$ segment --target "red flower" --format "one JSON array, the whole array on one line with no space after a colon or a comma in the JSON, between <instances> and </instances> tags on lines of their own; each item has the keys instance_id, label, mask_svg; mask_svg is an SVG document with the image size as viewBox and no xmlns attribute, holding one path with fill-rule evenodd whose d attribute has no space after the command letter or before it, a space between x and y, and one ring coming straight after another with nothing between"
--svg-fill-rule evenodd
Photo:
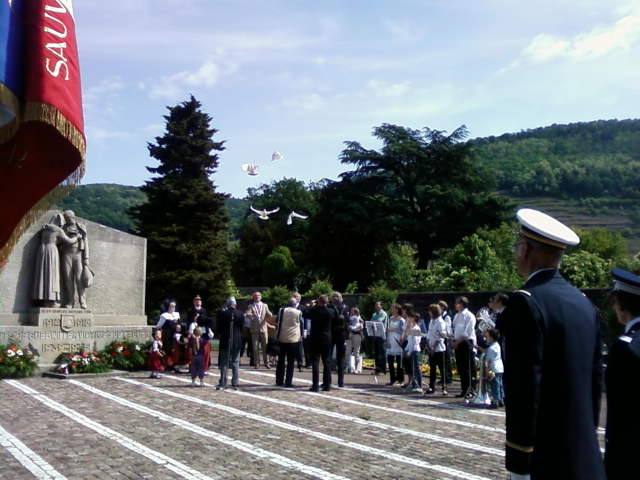
<instances>
[{"instance_id":1,"label":"red flower","mask_svg":"<svg viewBox=\"0 0 640 480\"><path fill-rule=\"evenodd\" d=\"M0 361L1 363L4 359L4 357L0 356Z\"/></svg>"},{"instance_id":2,"label":"red flower","mask_svg":"<svg viewBox=\"0 0 640 480\"><path fill-rule=\"evenodd\" d=\"M125 350L123 353L124 356L129 356L131 353L129 351Z\"/></svg>"},{"instance_id":3,"label":"red flower","mask_svg":"<svg viewBox=\"0 0 640 480\"><path fill-rule=\"evenodd\" d=\"M115 352L111 352L111 356L114 357L118 356L117 355L117 353Z\"/></svg>"},{"instance_id":4,"label":"red flower","mask_svg":"<svg viewBox=\"0 0 640 480\"><path fill-rule=\"evenodd\" d=\"M72 369L74 369L78 366L77 365L76 363L71 363L71 365L70 365Z\"/></svg>"}]
</instances>

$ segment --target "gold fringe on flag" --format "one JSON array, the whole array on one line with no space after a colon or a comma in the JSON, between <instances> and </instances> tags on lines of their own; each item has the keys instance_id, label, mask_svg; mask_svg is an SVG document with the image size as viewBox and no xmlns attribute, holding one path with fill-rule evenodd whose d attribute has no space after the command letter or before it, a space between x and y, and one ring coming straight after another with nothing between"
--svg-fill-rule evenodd
<instances>
[{"instance_id":1,"label":"gold fringe on flag","mask_svg":"<svg viewBox=\"0 0 640 480\"><path fill-rule=\"evenodd\" d=\"M56 108L48 104L37 102L28 102L25 107L22 122L37 121L47 123L57 129L63 137L67 139L80 153L82 160L82 169L84 172L84 160L86 153L86 143L84 135Z\"/></svg>"},{"instance_id":2,"label":"gold fringe on flag","mask_svg":"<svg viewBox=\"0 0 640 480\"><path fill-rule=\"evenodd\" d=\"M66 197L81 180L85 172L86 141L82 133L56 108L48 104L32 102L26 105L22 122L33 121L39 121L49 124L58 130L79 152L81 159L80 165L62 182L37 202L23 217L19 223L14 229L6 244L0 247L0 269L5 265L13 248L17 243L22 234L52 206Z\"/></svg>"},{"instance_id":3,"label":"gold fringe on flag","mask_svg":"<svg viewBox=\"0 0 640 480\"><path fill-rule=\"evenodd\" d=\"M0 105L2 105L16 114L15 118L11 121L4 125L0 126L0 144L6 143L8 141L14 136L18 129L19 125L19 120L20 104L18 99L15 95L4 83L0 83Z\"/></svg>"}]
</instances>

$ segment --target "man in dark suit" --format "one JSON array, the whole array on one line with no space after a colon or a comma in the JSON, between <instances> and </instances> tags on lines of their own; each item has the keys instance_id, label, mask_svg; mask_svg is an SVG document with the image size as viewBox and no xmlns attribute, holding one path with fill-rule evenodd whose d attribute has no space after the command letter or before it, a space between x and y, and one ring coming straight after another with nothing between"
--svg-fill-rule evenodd
<instances>
[{"instance_id":1,"label":"man in dark suit","mask_svg":"<svg viewBox=\"0 0 640 480\"><path fill-rule=\"evenodd\" d=\"M344 304L342 296L339 292L333 292L331 296L331 306L336 310L336 317L332 326L332 346L331 353L335 347L336 355L336 368L338 379L338 387L344 387L344 375L346 347L346 340L349 336L348 330L349 308Z\"/></svg>"},{"instance_id":2,"label":"man in dark suit","mask_svg":"<svg viewBox=\"0 0 640 480\"><path fill-rule=\"evenodd\" d=\"M610 300L619 322L624 325L624 334L613 343L609 351L606 374L607 398L607 419L605 465L608 480L630 479L637 475L637 469L634 465L635 455L639 454L635 439L640 429L640 418L637 413L638 403L640 396L640 277L622 269L613 269L614 285Z\"/></svg>"},{"instance_id":3,"label":"man in dark suit","mask_svg":"<svg viewBox=\"0 0 640 480\"><path fill-rule=\"evenodd\" d=\"M518 210L517 217L522 225L516 248L518 274L527 279L523 288L511 295L501 323L505 334L505 365L504 382L506 414L506 466L512 480L522 479L605 480L604 468L596 434L601 396L601 347L598 317L590 301L559 274L558 269L564 247L579 244L579 237L566 226L544 213L529 209Z\"/></svg>"},{"instance_id":4,"label":"man in dark suit","mask_svg":"<svg viewBox=\"0 0 640 480\"><path fill-rule=\"evenodd\" d=\"M329 391L331 387L331 372L330 357L332 345L332 329L337 320L337 312L335 308L328 306L329 302L327 295L321 295L318 299L318 304L310 308L306 313L306 317L310 322L309 347L311 355L312 367L312 384L311 391L319 391L319 365L320 359L322 359L323 369L323 377L322 390Z\"/></svg>"},{"instance_id":5,"label":"man in dark suit","mask_svg":"<svg viewBox=\"0 0 640 480\"><path fill-rule=\"evenodd\" d=\"M202 300L200 296L196 295L193 300L193 306L187 312L187 322L185 330L186 331L191 323L195 321L204 333L210 338L214 335L211 332L212 325L210 317L208 316L207 311L202 305Z\"/></svg>"},{"instance_id":6,"label":"man in dark suit","mask_svg":"<svg viewBox=\"0 0 640 480\"><path fill-rule=\"evenodd\" d=\"M227 374L229 365L232 370L232 380L231 382L233 389L237 389L239 384L239 367L240 351L242 340L242 331L244 324L244 315L236 307L236 301L234 297L230 297L227 301L226 306L218 312L216 326L216 332L219 338L219 354L218 361L220 372L220 379L216 389L219 390L227 387Z\"/></svg>"}]
</instances>

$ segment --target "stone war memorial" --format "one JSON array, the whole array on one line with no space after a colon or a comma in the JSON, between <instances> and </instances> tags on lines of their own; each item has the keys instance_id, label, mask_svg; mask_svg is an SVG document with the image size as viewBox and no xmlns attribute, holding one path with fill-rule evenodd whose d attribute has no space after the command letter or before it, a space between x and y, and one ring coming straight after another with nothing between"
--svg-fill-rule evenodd
<instances>
[{"instance_id":1,"label":"stone war memorial","mask_svg":"<svg viewBox=\"0 0 640 480\"><path fill-rule=\"evenodd\" d=\"M112 341L128 339L143 341L151 338L144 311L146 265L146 239L76 217L72 210L47 212L25 232L11 254L8 262L0 272L0 344L13 340L36 350L40 356L40 365L51 365L60 353L87 350L100 350Z\"/></svg>"}]
</instances>

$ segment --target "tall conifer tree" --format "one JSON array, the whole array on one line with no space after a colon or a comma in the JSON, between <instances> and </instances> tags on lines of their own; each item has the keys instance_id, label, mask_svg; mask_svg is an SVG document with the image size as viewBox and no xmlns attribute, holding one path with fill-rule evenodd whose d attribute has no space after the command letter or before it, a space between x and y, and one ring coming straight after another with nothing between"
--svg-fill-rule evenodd
<instances>
[{"instance_id":1,"label":"tall conifer tree","mask_svg":"<svg viewBox=\"0 0 640 480\"><path fill-rule=\"evenodd\" d=\"M225 204L226 194L218 193L210 177L218 167L219 158L217 153L224 150L224 141L216 142L213 137L217 130L210 127L211 117L202 111L200 103L192 96L189 100L173 107L168 107L169 115L165 116L166 133L148 145L150 155L161 163L156 167L146 167L155 177L140 188L147 196L147 202L130 210L136 221L137 233L147 238L147 287L146 300L148 312L157 310L165 298L174 297L186 309L195 295L200 294L210 312L223 303L228 287L229 263L226 257L227 247Z\"/></svg>"}]
</instances>

